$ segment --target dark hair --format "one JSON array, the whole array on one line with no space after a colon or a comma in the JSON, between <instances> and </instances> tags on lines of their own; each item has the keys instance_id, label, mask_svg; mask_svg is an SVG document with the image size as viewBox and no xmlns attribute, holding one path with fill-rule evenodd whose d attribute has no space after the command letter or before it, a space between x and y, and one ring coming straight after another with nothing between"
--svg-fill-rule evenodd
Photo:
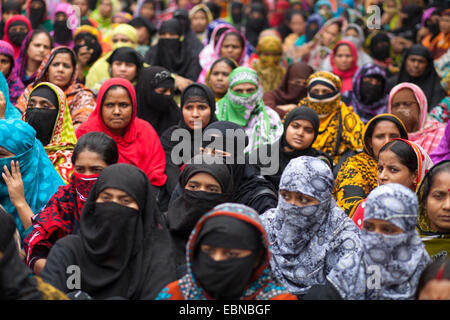
<instances>
[{"instance_id":1,"label":"dark hair","mask_svg":"<svg viewBox=\"0 0 450 320\"><path fill-rule=\"evenodd\" d=\"M422 185L423 190L422 197L421 201L426 201L426 199L434 182L435 177L441 173L446 172L450 173L450 160L446 160L435 165L430 169L426 176L428 178L424 179L423 180L423 187Z\"/></svg>"},{"instance_id":2,"label":"dark hair","mask_svg":"<svg viewBox=\"0 0 450 320\"><path fill-rule=\"evenodd\" d=\"M347 46L350 50L351 52L352 50L351 46L347 43L340 43L336 45L333 51L335 55L336 53L340 47L345 46Z\"/></svg>"},{"instance_id":3,"label":"dark hair","mask_svg":"<svg viewBox=\"0 0 450 320\"><path fill-rule=\"evenodd\" d=\"M224 37L222 41L222 45L223 43L227 37L231 36L235 36L235 37L239 38L241 45L241 46L244 51L245 41L242 35L235 31L230 31L232 32L228 32Z\"/></svg>"},{"instance_id":4,"label":"dark hair","mask_svg":"<svg viewBox=\"0 0 450 320\"><path fill-rule=\"evenodd\" d=\"M214 61L210 68L211 71L219 62L224 62L233 70L238 67L238 63L233 60L229 58L223 57L221 57Z\"/></svg>"},{"instance_id":5,"label":"dark hair","mask_svg":"<svg viewBox=\"0 0 450 320\"><path fill-rule=\"evenodd\" d=\"M420 293L427 283L433 280L441 279L450 280L450 257L443 257L434 261L425 268L420 277L416 291L416 301L420 294Z\"/></svg>"},{"instance_id":6,"label":"dark hair","mask_svg":"<svg viewBox=\"0 0 450 320\"><path fill-rule=\"evenodd\" d=\"M407 142L400 140L391 140L382 147L379 152L378 157L382 152L387 151L392 151L399 159L401 163L409 169L410 173L415 173L418 168L417 156L414 150Z\"/></svg>"},{"instance_id":7,"label":"dark hair","mask_svg":"<svg viewBox=\"0 0 450 320\"><path fill-rule=\"evenodd\" d=\"M26 49L27 50L30 44L33 40L38 34L46 34L50 41L50 48L52 49L54 44L53 42L53 38L50 34L46 29L38 28L36 29L34 29L33 34L32 34L28 43Z\"/></svg>"},{"instance_id":8,"label":"dark hair","mask_svg":"<svg viewBox=\"0 0 450 320\"><path fill-rule=\"evenodd\" d=\"M111 165L117 163L119 157L119 153L118 148L115 141L109 136L103 132L90 132L81 136L77 142L73 151L71 162L75 165L78 155L82 152L86 150L94 152L100 155L102 159L107 165Z\"/></svg>"},{"instance_id":9,"label":"dark hair","mask_svg":"<svg viewBox=\"0 0 450 320\"><path fill-rule=\"evenodd\" d=\"M307 21L307 15L303 12L299 10L295 9L290 9L286 11L284 19L285 23L288 24L291 20L294 15L301 15L305 22Z\"/></svg>"}]
</instances>

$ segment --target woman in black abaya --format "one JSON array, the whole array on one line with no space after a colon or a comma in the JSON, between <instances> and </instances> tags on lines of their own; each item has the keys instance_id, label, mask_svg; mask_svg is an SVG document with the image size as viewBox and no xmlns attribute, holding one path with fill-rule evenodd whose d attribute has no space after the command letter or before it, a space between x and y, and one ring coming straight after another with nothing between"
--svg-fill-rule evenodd
<instances>
[{"instance_id":1,"label":"woman in black abaya","mask_svg":"<svg viewBox=\"0 0 450 320\"><path fill-rule=\"evenodd\" d=\"M133 300L140 299L153 299L164 286L176 279L172 252L173 246L162 216L157 207L153 189L145 173L133 165L125 164L115 164L104 169L90 192L81 216L79 234L67 236L57 241L50 253L41 278L67 294L70 290L67 285L73 275L67 272L67 268L73 264L79 267L81 291L96 299L120 298Z\"/></svg>"}]
</instances>

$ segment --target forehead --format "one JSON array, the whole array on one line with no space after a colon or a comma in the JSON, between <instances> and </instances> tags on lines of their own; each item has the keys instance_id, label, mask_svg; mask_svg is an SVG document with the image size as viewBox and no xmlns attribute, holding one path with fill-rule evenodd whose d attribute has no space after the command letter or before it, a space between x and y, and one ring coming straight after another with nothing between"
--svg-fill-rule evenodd
<instances>
[{"instance_id":1,"label":"forehead","mask_svg":"<svg viewBox=\"0 0 450 320\"><path fill-rule=\"evenodd\" d=\"M115 99L127 100L130 101L130 98L127 90L124 88L120 86L116 86L107 90L103 98L103 101Z\"/></svg>"},{"instance_id":2,"label":"forehead","mask_svg":"<svg viewBox=\"0 0 450 320\"><path fill-rule=\"evenodd\" d=\"M43 97L42 97L35 95L36 96L32 96L29 100L29 101L33 101L35 103L43 103L45 102L51 105L53 105L53 103L49 100Z\"/></svg>"},{"instance_id":3,"label":"forehead","mask_svg":"<svg viewBox=\"0 0 450 320\"><path fill-rule=\"evenodd\" d=\"M411 54L410 54L407 59L408 60L417 60L423 62L427 62L427 59L424 57L419 55Z\"/></svg>"},{"instance_id":4,"label":"forehead","mask_svg":"<svg viewBox=\"0 0 450 320\"><path fill-rule=\"evenodd\" d=\"M194 182L206 184L213 184L217 185L219 184L217 180L211 175L208 173L204 172L200 172L195 174L189 178L188 182Z\"/></svg>"},{"instance_id":5,"label":"forehead","mask_svg":"<svg viewBox=\"0 0 450 320\"><path fill-rule=\"evenodd\" d=\"M106 193L115 196L120 197L127 196L131 196L128 193L122 190L115 188L105 188L98 194Z\"/></svg>"},{"instance_id":6,"label":"forehead","mask_svg":"<svg viewBox=\"0 0 450 320\"><path fill-rule=\"evenodd\" d=\"M416 100L413 90L409 88L403 88L394 94L392 101L396 101L404 99L413 99L415 102Z\"/></svg>"},{"instance_id":7,"label":"forehead","mask_svg":"<svg viewBox=\"0 0 450 320\"><path fill-rule=\"evenodd\" d=\"M246 82L247 83L241 83L234 86L233 85L233 90L240 89L252 89L257 87L254 84Z\"/></svg>"}]
</instances>

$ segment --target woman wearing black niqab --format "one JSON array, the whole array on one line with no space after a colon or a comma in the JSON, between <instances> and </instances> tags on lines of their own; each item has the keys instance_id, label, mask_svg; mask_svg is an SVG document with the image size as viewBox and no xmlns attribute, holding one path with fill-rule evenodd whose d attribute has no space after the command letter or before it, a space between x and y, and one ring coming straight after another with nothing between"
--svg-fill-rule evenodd
<instances>
[{"instance_id":1,"label":"woman wearing black niqab","mask_svg":"<svg viewBox=\"0 0 450 320\"><path fill-rule=\"evenodd\" d=\"M179 178L179 182L182 192L179 196L170 203L169 208L166 214L167 218L168 227L175 243L177 272L177 278L182 277L186 271L186 245L192 230L202 215L209 211L217 205L227 202L232 197L233 187L233 183L231 173L223 158L215 157L208 155L202 155L198 154L190 162L186 164ZM195 190L186 187L191 178L200 173L208 174L217 181L220 187L220 192L211 192Z\"/></svg>"},{"instance_id":2,"label":"woman wearing black niqab","mask_svg":"<svg viewBox=\"0 0 450 320\"><path fill-rule=\"evenodd\" d=\"M430 50L420 44L416 44L407 49L403 57L403 61L399 73L388 80L388 89L389 91L396 85L400 83L407 82L415 84L421 88L427 97L428 107L429 110L438 105L442 99L446 96L446 94L440 83L440 79L435 69L432 56ZM418 77L414 77L408 72L407 61L410 56L419 56L425 58L427 62L426 68L422 74Z\"/></svg>"},{"instance_id":3,"label":"woman wearing black niqab","mask_svg":"<svg viewBox=\"0 0 450 320\"><path fill-rule=\"evenodd\" d=\"M145 62L153 66L161 66L167 69L171 72L183 77L196 81L202 69L199 63L198 55L194 54L186 40L183 39L183 31L181 23L176 19L171 19L163 22L158 30L160 37L157 44L149 49L145 57ZM167 38L163 36L165 34L177 35L177 38Z\"/></svg>"},{"instance_id":4,"label":"woman wearing black niqab","mask_svg":"<svg viewBox=\"0 0 450 320\"><path fill-rule=\"evenodd\" d=\"M137 116L142 119L150 123L160 137L165 130L171 126L176 125L180 120L180 114L179 109L174 100L173 95L175 83L169 71L165 68L157 66L153 66L151 67L143 68L140 72L136 90L137 98ZM169 95L161 94L155 91L156 88L171 89L172 93Z\"/></svg>"},{"instance_id":5,"label":"woman wearing black niqab","mask_svg":"<svg viewBox=\"0 0 450 320\"><path fill-rule=\"evenodd\" d=\"M252 3L250 6L250 10L247 19L245 27L245 36L248 42L255 48L256 48L258 42L258 38L261 31L265 30L270 28L266 10L263 4L259 3ZM258 16L256 18L255 14Z\"/></svg>"},{"instance_id":6,"label":"woman wearing black niqab","mask_svg":"<svg viewBox=\"0 0 450 320\"><path fill-rule=\"evenodd\" d=\"M145 173L133 165L121 163L107 167L100 174L88 197L80 219L80 234L64 237L56 242L48 257L47 263L42 275L43 279L64 292L70 291L67 285L68 281L67 266L78 265L81 279L81 291L96 299L120 298L133 300L138 299L153 299L162 288L176 278L172 252L172 243L162 215L157 208L154 191ZM136 202L138 208L127 205L126 197L108 194L112 189L124 192Z\"/></svg>"}]
</instances>

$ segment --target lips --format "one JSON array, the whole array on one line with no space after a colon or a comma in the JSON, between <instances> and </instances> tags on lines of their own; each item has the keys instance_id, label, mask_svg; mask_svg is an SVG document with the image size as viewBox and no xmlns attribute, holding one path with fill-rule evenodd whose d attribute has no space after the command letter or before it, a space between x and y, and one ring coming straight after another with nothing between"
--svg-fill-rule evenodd
<instances>
[{"instance_id":1,"label":"lips","mask_svg":"<svg viewBox=\"0 0 450 320\"><path fill-rule=\"evenodd\" d=\"M450 215L443 215L445 216L440 216L440 218L441 220L446 222L450 222Z\"/></svg>"}]
</instances>

